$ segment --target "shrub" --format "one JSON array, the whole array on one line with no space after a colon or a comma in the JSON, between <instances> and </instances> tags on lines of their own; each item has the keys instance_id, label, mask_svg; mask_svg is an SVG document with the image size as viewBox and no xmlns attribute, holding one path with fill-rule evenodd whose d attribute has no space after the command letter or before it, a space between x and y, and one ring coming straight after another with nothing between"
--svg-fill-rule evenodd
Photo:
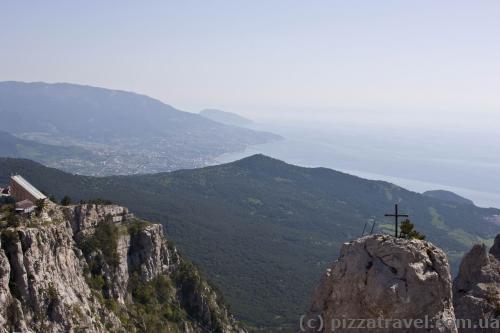
<instances>
[{"instance_id":1,"label":"shrub","mask_svg":"<svg viewBox=\"0 0 500 333\"><path fill-rule=\"evenodd\" d=\"M105 221L105 222L98 224L93 235L83 241L82 246L82 250L87 258L94 252L101 252L104 260L107 264L113 267L117 267L119 263L119 259L117 251L117 243L119 232L118 227L110 221Z\"/></svg>"},{"instance_id":2,"label":"shrub","mask_svg":"<svg viewBox=\"0 0 500 333\"><path fill-rule=\"evenodd\" d=\"M139 233L143 230L144 230L146 226L150 224L149 222L137 220L132 220L134 221L130 221L127 225L129 235L132 237L136 236Z\"/></svg>"},{"instance_id":3,"label":"shrub","mask_svg":"<svg viewBox=\"0 0 500 333\"><path fill-rule=\"evenodd\" d=\"M40 199L36 201L36 207L35 211L37 216L40 216L41 212L42 212L44 207L45 207L45 201L44 199Z\"/></svg>"},{"instance_id":4,"label":"shrub","mask_svg":"<svg viewBox=\"0 0 500 333\"><path fill-rule=\"evenodd\" d=\"M13 245L18 243L20 240L18 232L14 230L7 229L7 230L2 231L1 235L2 247L4 248L8 248Z\"/></svg>"},{"instance_id":5,"label":"shrub","mask_svg":"<svg viewBox=\"0 0 500 333\"><path fill-rule=\"evenodd\" d=\"M108 205L115 204L110 200L100 198L96 198L87 201L88 204L105 205Z\"/></svg>"},{"instance_id":6,"label":"shrub","mask_svg":"<svg viewBox=\"0 0 500 333\"><path fill-rule=\"evenodd\" d=\"M186 313L176 305L175 290L170 279L166 276L161 275L156 277L150 281L146 282L141 281L136 271L131 276L129 282L129 291L131 292L134 303L128 305L129 314L136 322L140 322L138 326L144 328L144 332L163 332L165 328L165 324L169 322L175 322L179 323L187 318Z\"/></svg>"},{"instance_id":7,"label":"shrub","mask_svg":"<svg viewBox=\"0 0 500 333\"><path fill-rule=\"evenodd\" d=\"M423 240L427 237L426 236L420 233L415 230L414 225L409 219L407 219L402 222L401 221L400 230L400 238L409 239L416 239Z\"/></svg>"},{"instance_id":8,"label":"shrub","mask_svg":"<svg viewBox=\"0 0 500 333\"><path fill-rule=\"evenodd\" d=\"M12 227L19 227L20 225L20 220L19 216L13 213L11 213L7 218L7 226Z\"/></svg>"},{"instance_id":9,"label":"shrub","mask_svg":"<svg viewBox=\"0 0 500 333\"><path fill-rule=\"evenodd\" d=\"M57 291L52 283L49 283L47 290L47 295L50 302L57 302L59 299L59 295Z\"/></svg>"},{"instance_id":10,"label":"shrub","mask_svg":"<svg viewBox=\"0 0 500 333\"><path fill-rule=\"evenodd\" d=\"M87 283L89 286L91 288L95 290L100 291L104 288L105 284L104 278L100 275L95 275L97 276L92 276L89 278L87 278Z\"/></svg>"}]
</instances>

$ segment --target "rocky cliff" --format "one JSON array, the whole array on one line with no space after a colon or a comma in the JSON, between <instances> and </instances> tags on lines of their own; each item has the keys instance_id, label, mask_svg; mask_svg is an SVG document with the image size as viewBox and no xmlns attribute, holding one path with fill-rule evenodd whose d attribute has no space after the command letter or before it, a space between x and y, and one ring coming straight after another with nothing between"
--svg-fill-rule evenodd
<instances>
[{"instance_id":1,"label":"rocky cliff","mask_svg":"<svg viewBox=\"0 0 500 333\"><path fill-rule=\"evenodd\" d=\"M464 257L460 267L459 273L454 282L454 301L455 313L457 318L471 320L472 325L481 325L482 329L476 328L469 330L461 330L461 332L500 332L500 328L497 322L493 320L500 320L500 234L495 239L494 244L488 252L486 246L482 244L475 245Z\"/></svg>"},{"instance_id":2,"label":"rocky cliff","mask_svg":"<svg viewBox=\"0 0 500 333\"><path fill-rule=\"evenodd\" d=\"M397 239L386 235L372 235L344 244L339 259L327 270L315 292L310 314L302 323L302 329L311 332L457 332L452 302L452 286L448 262L443 251L425 241ZM408 329L403 319L421 320L425 322L414 321ZM430 329L418 329L428 320ZM351 319L371 319L369 320L352 322ZM350 325L364 325L364 327L354 326L346 327Z\"/></svg>"},{"instance_id":3,"label":"rocky cliff","mask_svg":"<svg viewBox=\"0 0 500 333\"><path fill-rule=\"evenodd\" d=\"M3 214L3 219L0 223L0 332L188 332L192 333L211 332L230 333L242 331L229 313L220 296L201 276L195 267L183 259L166 239L161 226L138 220L124 208L119 206L86 204L63 207L48 202L44 207L28 215Z\"/></svg>"}]
</instances>

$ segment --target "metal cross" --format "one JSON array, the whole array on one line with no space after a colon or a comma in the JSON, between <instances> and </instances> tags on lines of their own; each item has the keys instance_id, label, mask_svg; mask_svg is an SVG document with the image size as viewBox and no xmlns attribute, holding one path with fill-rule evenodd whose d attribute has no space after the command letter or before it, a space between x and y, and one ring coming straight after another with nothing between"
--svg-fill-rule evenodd
<instances>
[{"instance_id":1,"label":"metal cross","mask_svg":"<svg viewBox=\"0 0 500 333\"><path fill-rule=\"evenodd\" d=\"M395 219L395 236L397 239L398 235L398 219L401 217L409 217L409 215L407 214L399 214L398 208L398 204L395 204L395 213L393 214L385 214L386 217L394 217Z\"/></svg>"}]
</instances>

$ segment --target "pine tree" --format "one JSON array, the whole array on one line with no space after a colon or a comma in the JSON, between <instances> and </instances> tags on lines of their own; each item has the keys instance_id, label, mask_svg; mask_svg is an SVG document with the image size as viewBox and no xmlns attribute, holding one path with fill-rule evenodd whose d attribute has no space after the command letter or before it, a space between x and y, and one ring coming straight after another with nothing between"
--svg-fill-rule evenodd
<instances>
[{"instance_id":1,"label":"pine tree","mask_svg":"<svg viewBox=\"0 0 500 333\"><path fill-rule=\"evenodd\" d=\"M67 206L71 204L71 198L68 196L64 196L61 200L61 205L63 206Z\"/></svg>"},{"instance_id":2,"label":"pine tree","mask_svg":"<svg viewBox=\"0 0 500 333\"><path fill-rule=\"evenodd\" d=\"M400 227L400 238L409 239L415 239L424 240L426 236L422 234L415 230L414 224L408 219L407 219L403 221L402 220Z\"/></svg>"}]
</instances>

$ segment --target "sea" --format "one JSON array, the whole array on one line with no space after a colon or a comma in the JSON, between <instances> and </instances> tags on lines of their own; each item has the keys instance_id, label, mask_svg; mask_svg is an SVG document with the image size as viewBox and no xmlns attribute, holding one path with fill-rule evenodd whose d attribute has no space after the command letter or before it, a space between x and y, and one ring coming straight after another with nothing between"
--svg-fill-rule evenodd
<instances>
[{"instance_id":1,"label":"sea","mask_svg":"<svg viewBox=\"0 0 500 333\"><path fill-rule=\"evenodd\" d=\"M415 128L411 126L392 127L364 126L345 122L340 124L322 123L293 123L270 123L255 125L254 129L269 131L281 135L283 140L249 147L243 151L223 155L218 158L217 163L226 163L259 153L282 160L288 163L306 167L326 167L368 179L388 181L409 190L421 193L428 190L448 190L471 200L479 207L500 207L500 153L500 143L495 132L488 133L465 130L444 130L440 128L429 129Z\"/></svg>"}]
</instances>

